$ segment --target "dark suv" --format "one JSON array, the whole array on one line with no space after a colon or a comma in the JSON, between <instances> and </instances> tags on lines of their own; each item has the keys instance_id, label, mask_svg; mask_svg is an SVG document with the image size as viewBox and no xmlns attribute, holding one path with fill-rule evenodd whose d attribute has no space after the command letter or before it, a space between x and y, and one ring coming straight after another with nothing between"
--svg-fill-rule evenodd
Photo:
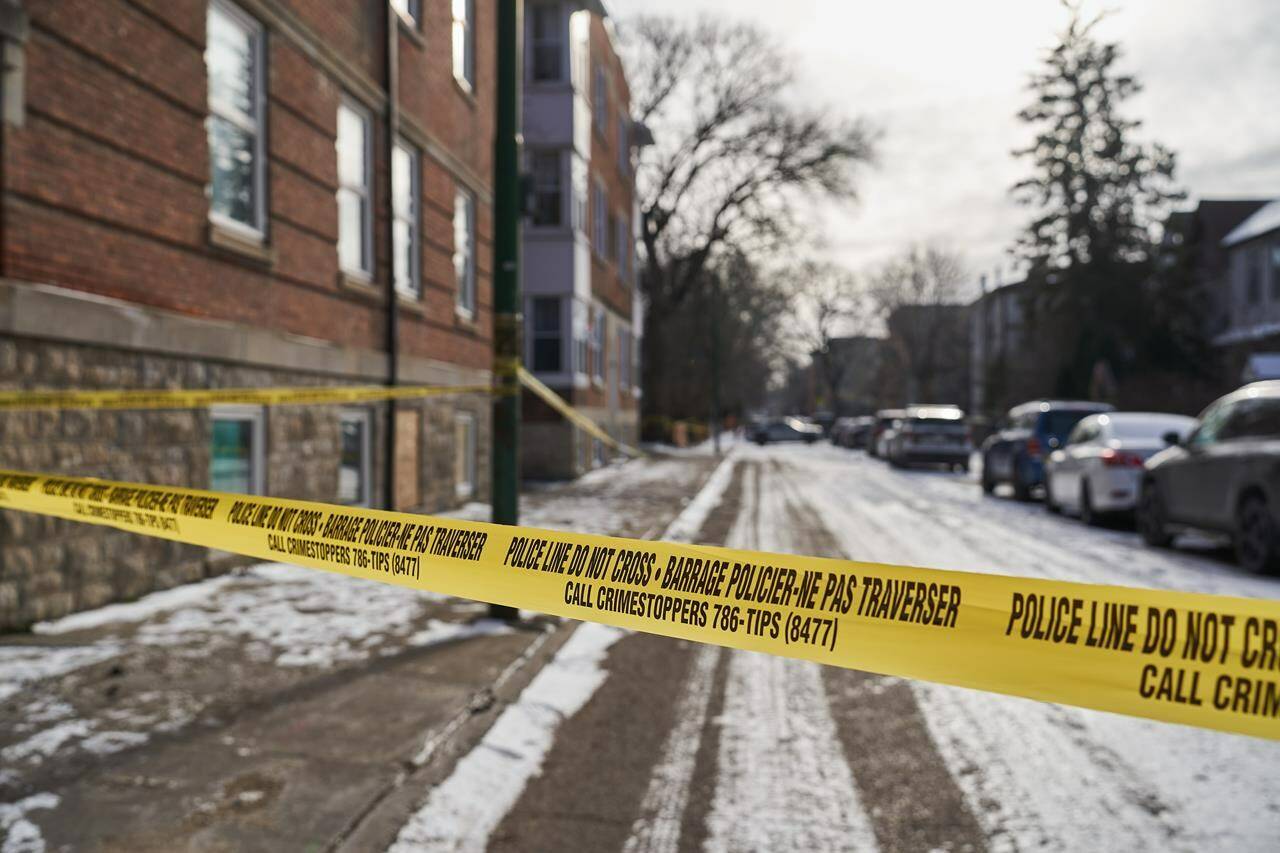
<instances>
[{"instance_id":1,"label":"dark suv","mask_svg":"<svg viewBox=\"0 0 1280 853\"><path fill-rule=\"evenodd\" d=\"M991 494L999 483L1010 483L1018 500L1030 500L1034 488L1043 485L1043 462L1045 457L1062 444L1075 425L1086 416L1114 410L1112 406L1102 403L1078 401L1045 401L1028 402L1011 409L997 432L987 438L982 447L983 464L981 482L984 493Z\"/></svg>"},{"instance_id":2,"label":"dark suv","mask_svg":"<svg viewBox=\"0 0 1280 853\"><path fill-rule=\"evenodd\" d=\"M1280 430L1280 381L1256 382L1214 402L1200 415L1200 423L1181 444L1173 433L1165 438L1172 445L1147 461L1138 503L1138 526L1144 540L1152 546L1168 546L1179 528L1193 528L1232 534L1239 565L1254 572L1280 569Z\"/></svg>"}]
</instances>

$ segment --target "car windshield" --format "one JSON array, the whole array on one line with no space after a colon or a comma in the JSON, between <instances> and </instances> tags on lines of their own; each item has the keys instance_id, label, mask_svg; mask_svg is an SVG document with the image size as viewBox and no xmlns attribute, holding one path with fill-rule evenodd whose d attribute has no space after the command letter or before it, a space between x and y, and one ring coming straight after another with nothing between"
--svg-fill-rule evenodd
<instances>
[{"instance_id":1,"label":"car windshield","mask_svg":"<svg viewBox=\"0 0 1280 853\"><path fill-rule=\"evenodd\" d=\"M1066 436L1080 420L1097 412L1086 410L1054 410L1043 414L1040 420L1040 429L1047 434L1061 438Z\"/></svg>"},{"instance_id":2,"label":"car windshield","mask_svg":"<svg viewBox=\"0 0 1280 853\"><path fill-rule=\"evenodd\" d=\"M1111 417L1111 431L1116 438L1122 441L1161 440L1166 433L1175 432L1180 436L1185 436L1195 424L1195 420L1187 417L1167 417L1127 418Z\"/></svg>"}]
</instances>

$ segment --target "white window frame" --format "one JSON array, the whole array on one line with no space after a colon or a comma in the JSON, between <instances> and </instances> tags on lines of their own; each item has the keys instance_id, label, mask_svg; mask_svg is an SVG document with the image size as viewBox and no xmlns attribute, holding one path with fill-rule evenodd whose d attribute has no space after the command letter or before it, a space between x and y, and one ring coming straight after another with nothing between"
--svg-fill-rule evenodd
<instances>
[{"instance_id":1,"label":"white window frame","mask_svg":"<svg viewBox=\"0 0 1280 853\"><path fill-rule=\"evenodd\" d=\"M226 0L211 0L205 18L216 11L249 33L254 53L254 77L252 84L254 103L254 115L249 115L206 94L209 117L206 127L206 142L210 159L210 198L209 219L217 225L259 240L265 238L267 213L266 194L266 156L265 139L267 98L265 64L266 56L264 27L258 20ZM244 223L212 209L212 147L209 143L214 119L221 119L253 135L254 145L253 157L254 223ZM206 50L205 59L206 74L209 75L208 54Z\"/></svg>"},{"instance_id":2,"label":"white window frame","mask_svg":"<svg viewBox=\"0 0 1280 853\"><path fill-rule=\"evenodd\" d=\"M478 438L476 416L470 412L459 411L454 414L455 494L460 499L475 497L478 476L477 453Z\"/></svg>"},{"instance_id":3,"label":"white window frame","mask_svg":"<svg viewBox=\"0 0 1280 853\"><path fill-rule=\"evenodd\" d=\"M335 503L352 506L367 507L371 505L372 487L372 418L370 410L365 408L351 408L340 410L340 424L359 423L362 427L362 432L359 480L361 493L355 501L344 501L339 491L335 496ZM340 430L338 452L339 474L339 489L341 488L342 450Z\"/></svg>"},{"instance_id":4,"label":"white window frame","mask_svg":"<svg viewBox=\"0 0 1280 853\"><path fill-rule=\"evenodd\" d=\"M566 83L566 72L569 38L563 3L555 3L531 3L525 12L528 18L527 46L527 81L533 85L552 85ZM557 55L557 75L553 78L539 78L536 72L538 47L555 47ZM543 11L548 12L554 19L553 38L537 38L536 20L538 13Z\"/></svg>"},{"instance_id":5,"label":"white window frame","mask_svg":"<svg viewBox=\"0 0 1280 853\"><path fill-rule=\"evenodd\" d=\"M392 275L396 277L395 288L397 293L412 300L419 300L422 294L421 281L421 213L420 154L416 148L404 140L397 140L393 154L392 183L393 214L394 218L392 230L395 253L392 262ZM399 196L396 185L395 156L402 153L407 155L409 164L408 177L408 197L410 209L405 211L399 209L396 200ZM398 245L395 227L397 223L407 224L409 235L409 265L407 281L396 275L395 259L400 257L402 248Z\"/></svg>"},{"instance_id":6,"label":"white window frame","mask_svg":"<svg viewBox=\"0 0 1280 853\"><path fill-rule=\"evenodd\" d=\"M475 54L475 0L451 0L452 24L452 60L454 79L469 93L474 89L477 64Z\"/></svg>"},{"instance_id":7,"label":"white window frame","mask_svg":"<svg viewBox=\"0 0 1280 853\"><path fill-rule=\"evenodd\" d=\"M454 253L453 257L456 285L457 312L468 319L474 318L476 311L477 270L476 257L476 205L475 196L467 189L458 187L455 193L454 222ZM465 245L459 245L459 215L465 217L462 226L465 230ZM463 266L459 270L460 259Z\"/></svg>"},{"instance_id":8,"label":"white window frame","mask_svg":"<svg viewBox=\"0 0 1280 853\"><path fill-rule=\"evenodd\" d=\"M339 102L337 129L335 140L335 153L338 165L338 198L345 192L356 194L363 200L360 237L361 241L360 262L356 267L346 264L341 257L342 231L342 218L339 212L339 265L344 272L371 279L373 272L373 213L372 209L373 153L373 125L371 111L350 97L344 96ZM341 131L342 125L341 117L344 110L359 118L364 128L363 186L343 185L341 173L342 141Z\"/></svg>"},{"instance_id":9,"label":"white window frame","mask_svg":"<svg viewBox=\"0 0 1280 853\"><path fill-rule=\"evenodd\" d=\"M265 493L265 412L262 406L239 404L218 404L210 407L210 483L212 484L212 444L213 422L220 420L247 421L251 424L250 473L250 489L248 494L261 495Z\"/></svg>"},{"instance_id":10,"label":"white window frame","mask_svg":"<svg viewBox=\"0 0 1280 853\"><path fill-rule=\"evenodd\" d=\"M421 8L422 0L389 0L392 7L401 17L405 22L416 29L421 27Z\"/></svg>"}]
</instances>

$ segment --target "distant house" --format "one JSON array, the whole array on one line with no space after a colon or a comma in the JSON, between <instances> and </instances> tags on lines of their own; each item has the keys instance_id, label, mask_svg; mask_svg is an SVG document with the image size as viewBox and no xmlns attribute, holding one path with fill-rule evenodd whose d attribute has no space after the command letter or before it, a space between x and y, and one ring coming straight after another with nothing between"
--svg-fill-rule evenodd
<instances>
[{"instance_id":1,"label":"distant house","mask_svg":"<svg viewBox=\"0 0 1280 853\"><path fill-rule=\"evenodd\" d=\"M1190 210L1176 212L1170 216L1165 228L1165 248L1179 251L1197 285L1204 313L1203 332L1211 340L1227 333L1232 323L1232 303L1228 264L1228 251L1224 244L1225 238L1247 219L1267 205L1268 199L1204 199Z\"/></svg>"},{"instance_id":2,"label":"distant house","mask_svg":"<svg viewBox=\"0 0 1280 853\"><path fill-rule=\"evenodd\" d=\"M1230 231L1220 243L1228 258L1227 314L1225 327L1212 339L1216 345L1241 349L1249 354L1280 345L1280 198L1262 207Z\"/></svg>"}]
</instances>

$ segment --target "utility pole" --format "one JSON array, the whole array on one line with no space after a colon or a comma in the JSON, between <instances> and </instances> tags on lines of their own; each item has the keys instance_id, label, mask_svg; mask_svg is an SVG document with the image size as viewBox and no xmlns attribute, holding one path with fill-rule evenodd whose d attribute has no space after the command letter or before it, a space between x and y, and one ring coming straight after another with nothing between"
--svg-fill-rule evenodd
<instances>
[{"instance_id":1,"label":"utility pole","mask_svg":"<svg viewBox=\"0 0 1280 853\"><path fill-rule=\"evenodd\" d=\"M711 324L711 407L711 428L714 452L717 457L721 454L721 386L720 329L721 319L719 299L720 293L720 275L717 270L710 276L711 296L710 320Z\"/></svg>"},{"instance_id":2,"label":"utility pole","mask_svg":"<svg viewBox=\"0 0 1280 853\"><path fill-rule=\"evenodd\" d=\"M517 373L521 360L520 230L522 213L520 167L523 0L497 0L496 32L496 126L494 156L493 251L494 312L494 362L495 391L492 434L492 522L514 526L518 521L520 390ZM518 611L512 607L490 604L490 616L510 621L518 618Z\"/></svg>"}]
</instances>

